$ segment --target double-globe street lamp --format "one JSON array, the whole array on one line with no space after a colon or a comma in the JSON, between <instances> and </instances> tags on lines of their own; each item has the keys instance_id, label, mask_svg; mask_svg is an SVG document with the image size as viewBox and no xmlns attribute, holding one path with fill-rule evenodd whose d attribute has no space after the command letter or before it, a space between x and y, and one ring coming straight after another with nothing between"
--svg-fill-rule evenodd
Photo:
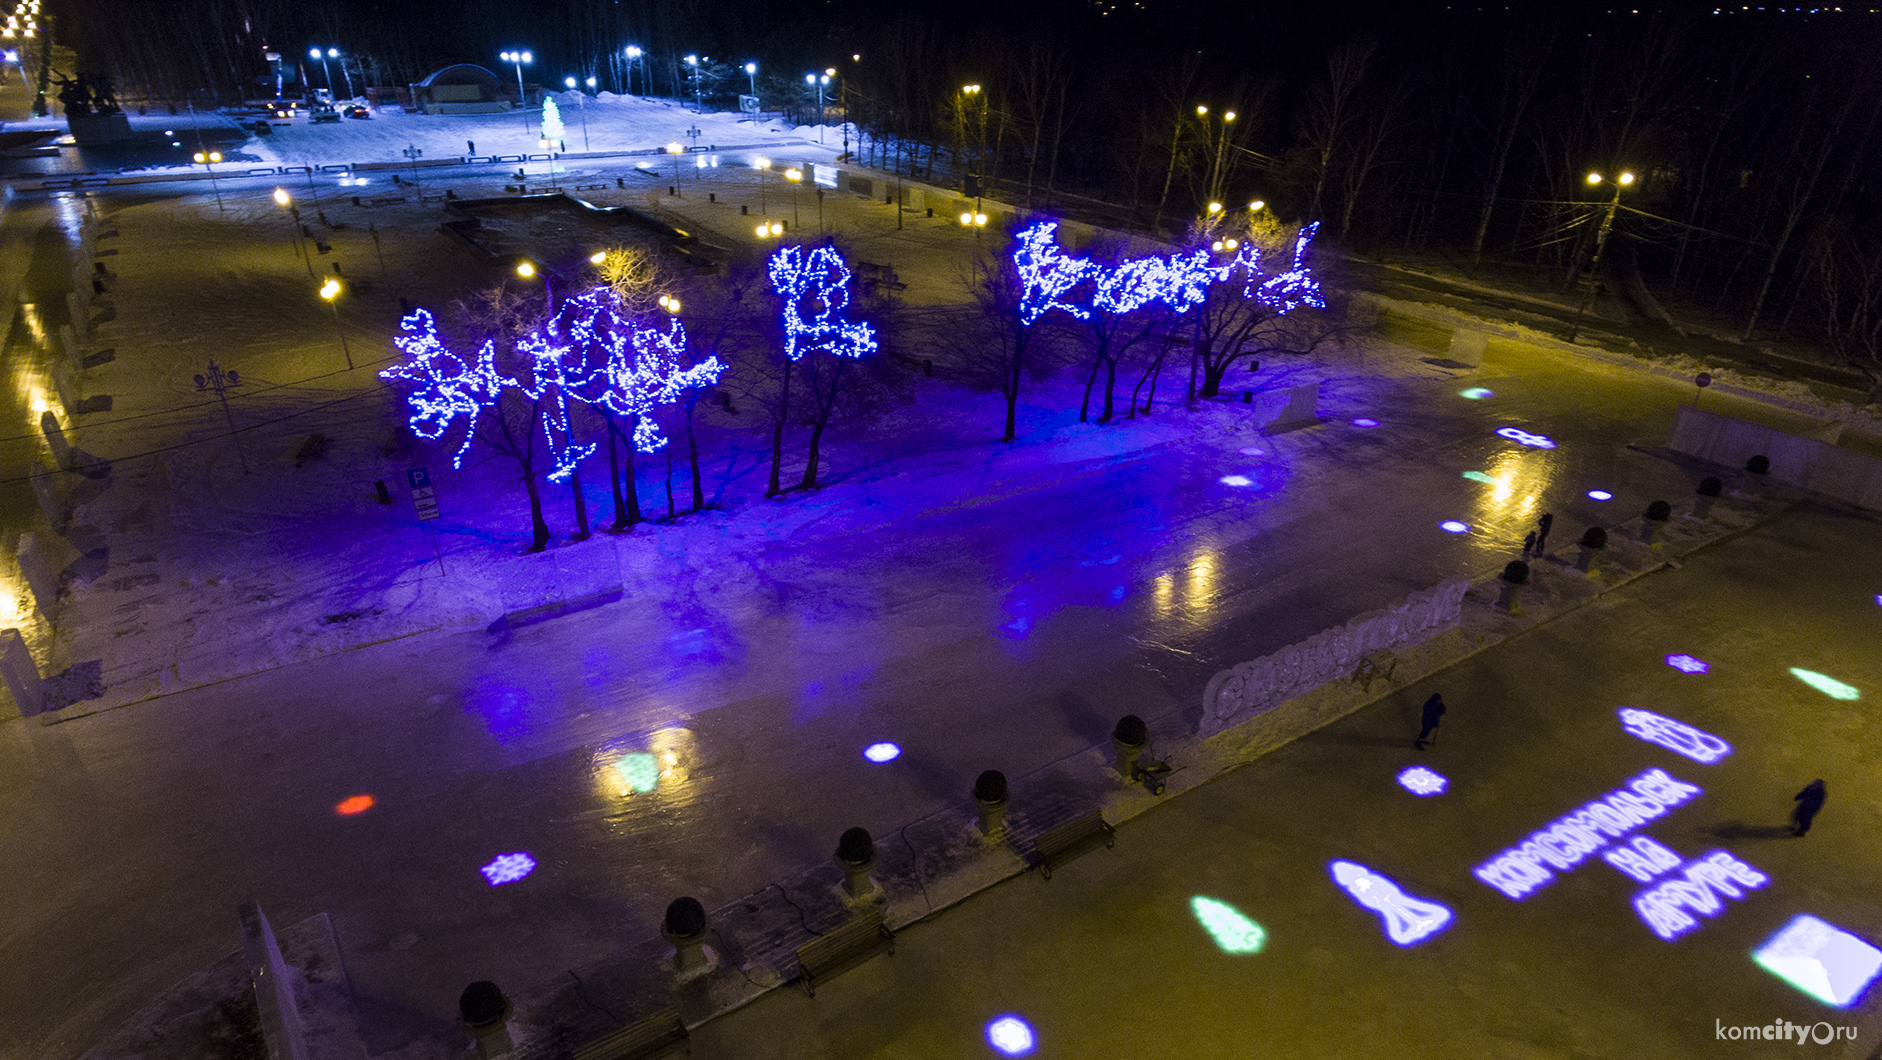
<instances>
[{"instance_id":1,"label":"double-globe street lamp","mask_svg":"<svg viewBox=\"0 0 1882 1060\"><path fill-rule=\"evenodd\" d=\"M1630 172L1623 172L1615 179L1610 181L1597 172L1590 172L1586 179L1587 184L1594 187L1607 182L1614 189L1598 231L1592 259L1589 269L1589 285L1575 315L1567 341L1573 343L1578 335L1584 316L1592 304L1599 281L1598 267L1618 209L1622 189L1635 182L1635 175Z\"/></svg>"},{"instance_id":2,"label":"double-globe street lamp","mask_svg":"<svg viewBox=\"0 0 1882 1060\"><path fill-rule=\"evenodd\" d=\"M580 114L583 134L584 150L588 152L590 148L585 116L585 102L586 94L578 92L578 110ZM569 90L577 90L577 79L571 76L565 78L565 84ZM597 79L593 76L585 78L585 83L588 89L593 90L597 83Z\"/></svg>"},{"instance_id":3,"label":"double-globe street lamp","mask_svg":"<svg viewBox=\"0 0 1882 1060\"><path fill-rule=\"evenodd\" d=\"M819 143L824 142L824 132L823 128L824 116L823 88L830 83L830 73L820 76L815 74L805 74L806 84L815 88L818 107L817 116L817 123L819 131Z\"/></svg>"},{"instance_id":4,"label":"double-globe street lamp","mask_svg":"<svg viewBox=\"0 0 1882 1060\"><path fill-rule=\"evenodd\" d=\"M523 114L526 136L529 130L528 104L521 69L522 65L532 63L533 57L529 51L506 51L499 54L502 60L514 64L519 93L519 107Z\"/></svg>"},{"instance_id":5,"label":"double-globe street lamp","mask_svg":"<svg viewBox=\"0 0 1882 1060\"><path fill-rule=\"evenodd\" d=\"M633 85L634 67L643 55L642 49L634 45L630 45L625 48L624 53L628 63L627 89L629 94L633 94ZM643 64L642 89L643 96L647 92L646 77Z\"/></svg>"},{"instance_id":6,"label":"double-globe street lamp","mask_svg":"<svg viewBox=\"0 0 1882 1060\"><path fill-rule=\"evenodd\" d=\"M193 154L194 161L205 166L211 180L212 187L218 206L219 212L225 212L225 207L219 195L219 190L213 168L214 163L222 161L222 157L219 152L209 151L199 151Z\"/></svg>"}]
</instances>

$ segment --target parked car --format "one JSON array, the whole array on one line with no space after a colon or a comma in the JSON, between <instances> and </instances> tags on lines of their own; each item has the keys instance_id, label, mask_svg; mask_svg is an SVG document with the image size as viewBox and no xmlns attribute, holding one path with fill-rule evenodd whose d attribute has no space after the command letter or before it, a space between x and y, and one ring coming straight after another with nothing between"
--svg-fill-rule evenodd
<instances>
[{"instance_id":1,"label":"parked car","mask_svg":"<svg viewBox=\"0 0 1882 1060\"><path fill-rule=\"evenodd\" d=\"M292 119L295 114L295 108L293 104L289 103L281 103L271 107L271 113L272 117L283 120Z\"/></svg>"},{"instance_id":2,"label":"parked car","mask_svg":"<svg viewBox=\"0 0 1882 1060\"><path fill-rule=\"evenodd\" d=\"M337 122L341 121L341 114L333 105L324 103L316 103L310 110L310 117L312 123Z\"/></svg>"},{"instance_id":3,"label":"parked car","mask_svg":"<svg viewBox=\"0 0 1882 1060\"><path fill-rule=\"evenodd\" d=\"M370 119L372 115L370 110L367 106L355 104L344 109L345 117L357 119Z\"/></svg>"}]
</instances>

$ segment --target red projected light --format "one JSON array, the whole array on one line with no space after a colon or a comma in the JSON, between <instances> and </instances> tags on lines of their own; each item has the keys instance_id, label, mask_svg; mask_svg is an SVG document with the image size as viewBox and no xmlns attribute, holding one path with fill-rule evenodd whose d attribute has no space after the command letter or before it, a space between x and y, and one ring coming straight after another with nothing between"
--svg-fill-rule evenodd
<instances>
[{"instance_id":1,"label":"red projected light","mask_svg":"<svg viewBox=\"0 0 1882 1060\"><path fill-rule=\"evenodd\" d=\"M371 795L361 794L346 799L335 805L335 812L340 815L347 816L356 815L364 812L374 806L375 800Z\"/></svg>"}]
</instances>

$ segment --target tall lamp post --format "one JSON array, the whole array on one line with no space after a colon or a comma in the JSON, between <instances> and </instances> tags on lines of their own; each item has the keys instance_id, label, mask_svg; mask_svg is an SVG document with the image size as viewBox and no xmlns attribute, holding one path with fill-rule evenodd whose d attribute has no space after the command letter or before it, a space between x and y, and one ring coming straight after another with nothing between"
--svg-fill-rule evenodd
<instances>
[{"instance_id":1,"label":"tall lamp post","mask_svg":"<svg viewBox=\"0 0 1882 1060\"><path fill-rule=\"evenodd\" d=\"M309 51L310 58L321 61L327 89L330 97L333 93L333 88L327 54L320 47L313 47Z\"/></svg>"},{"instance_id":2,"label":"tall lamp post","mask_svg":"<svg viewBox=\"0 0 1882 1060\"><path fill-rule=\"evenodd\" d=\"M666 151L673 156L675 169L675 186L676 190L680 179L679 156L684 153L685 149L678 141L668 143Z\"/></svg>"},{"instance_id":3,"label":"tall lamp post","mask_svg":"<svg viewBox=\"0 0 1882 1060\"><path fill-rule=\"evenodd\" d=\"M330 277L318 290L320 297L327 302L332 311L336 329L341 340L349 371L354 368L345 334L338 312L337 299L343 288L338 279Z\"/></svg>"},{"instance_id":4,"label":"tall lamp post","mask_svg":"<svg viewBox=\"0 0 1882 1060\"><path fill-rule=\"evenodd\" d=\"M578 93L578 109L581 119L583 134L584 150L588 152L590 148L585 116L585 93ZM571 76L564 79L566 86L571 90L577 89L577 79ZM596 78L590 77L586 79L587 86L592 89L596 82Z\"/></svg>"},{"instance_id":5,"label":"tall lamp post","mask_svg":"<svg viewBox=\"0 0 1882 1060\"><path fill-rule=\"evenodd\" d=\"M963 194L966 190L966 181L968 166L966 162L965 117L970 101L979 96L983 87L978 83L963 85L961 92L961 98L957 107L957 142L960 146L960 160Z\"/></svg>"},{"instance_id":6,"label":"tall lamp post","mask_svg":"<svg viewBox=\"0 0 1882 1060\"><path fill-rule=\"evenodd\" d=\"M500 53L500 59L512 63L515 69L519 93L519 108L523 114L526 136L529 131L529 123L527 99L521 69L521 65L532 63L532 54L527 51L508 51Z\"/></svg>"},{"instance_id":7,"label":"tall lamp post","mask_svg":"<svg viewBox=\"0 0 1882 1060\"><path fill-rule=\"evenodd\" d=\"M206 170L209 174L219 211L224 211L225 207L219 195L219 190L213 169L213 164L222 160L220 153L212 151L208 152L198 151L193 157L196 163L205 165Z\"/></svg>"},{"instance_id":8,"label":"tall lamp post","mask_svg":"<svg viewBox=\"0 0 1882 1060\"><path fill-rule=\"evenodd\" d=\"M1572 344L1578 335L1584 316L1591 306L1598 284L1598 267L1618 209L1622 189L1634 183L1635 177L1631 172L1622 172L1614 181L1609 181L1597 172L1590 172L1585 180L1593 187L1608 182L1613 188L1613 194L1607 206L1597 236L1595 248L1589 270L1589 287L1575 315L1567 341Z\"/></svg>"},{"instance_id":9,"label":"tall lamp post","mask_svg":"<svg viewBox=\"0 0 1882 1060\"><path fill-rule=\"evenodd\" d=\"M755 97L757 96L755 80L755 75L757 68L756 62L747 62L744 68L748 75L750 82L750 92Z\"/></svg>"},{"instance_id":10,"label":"tall lamp post","mask_svg":"<svg viewBox=\"0 0 1882 1060\"><path fill-rule=\"evenodd\" d=\"M323 68L327 58L337 59L341 61L343 79L347 87L347 98L351 99L354 95L350 80L350 73L337 47L329 47L323 59ZM328 77L328 85L330 91L332 87L329 72Z\"/></svg>"},{"instance_id":11,"label":"tall lamp post","mask_svg":"<svg viewBox=\"0 0 1882 1060\"><path fill-rule=\"evenodd\" d=\"M816 92L818 110L817 117L817 123L819 131L819 143L824 142L824 103L823 88L829 84L830 78L827 73L820 78L815 74L805 74L806 84L813 86Z\"/></svg>"},{"instance_id":12,"label":"tall lamp post","mask_svg":"<svg viewBox=\"0 0 1882 1060\"><path fill-rule=\"evenodd\" d=\"M1212 200L1219 199L1221 195L1221 186L1227 177L1222 168L1229 126L1236 118L1235 111L1224 111L1221 130L1218 139L1218 147L1210 171L1208 194ZM1198 106L1198 114L1207 124L1207 107Z\"/></svg>"},{"instance_id":13,"label":"tall lamp post","mask_svg":"<svg viewBox=\"0 0 1882 1060\"><path fill-rule=\"evenodd\" d=\"M643 54L638 46L630 45L625 48L624 54L628 62L628 80L627 87L629 95L633 94L633 83L634 67ZM643 75L642 94L647 94L647 86Z\"/></svg>"},{"instance_id":14,"label":"tall lamp post","mask_svg":"<svg viewBox=\"0 0 1882 1060\"><path fill-rule=\"evenodd\" d=\"M755 167L759 172L759 183L761 199L761 216L767 215L766 200L766 185L768 181L768 173L772 164L769 158L760 155L755 162Z\"/></svg>"},{"instance_id":15,"label":"tall lamp post","mask_svg":"<svg viewBox=\"0 0 1882 1060\"><path fill-rule=\"evenodd\" d=\"M801 228L801 222L798 211L798 199L797 188L803 178L803 172L796 168L789 168L784 171L784 176L792 185L793 223L793 228Z\"/></svg>"},{"instance_id":16,"label":"tall lamp post","mask_svg":"<svg viewBox=\"0 0 1882 1060\"><path fill-rule=\"evenodd\" d=\"M284 217L288 217L293 228L294 245L298 256L302 257L307 267L310 278L316 277L311 265L311 256L306 251L301 240L298 210L293 207L291 195L283 188L277 187L273 193L273 201L284 210Z\"/></svg>"},{"instance_id":17,"label":"tall lamp post","mask_svg":"<svg viewBox=\"0 0 1882 1060\"><path fill-rule=\"evenodd\" d=\"M692 77L694 82L696 101L696 113L703 113L703 87L701 82L700 65L699 57L695 54L690 54L684 57L686 62L692 69Z\"/></svg>"}]
</instances>

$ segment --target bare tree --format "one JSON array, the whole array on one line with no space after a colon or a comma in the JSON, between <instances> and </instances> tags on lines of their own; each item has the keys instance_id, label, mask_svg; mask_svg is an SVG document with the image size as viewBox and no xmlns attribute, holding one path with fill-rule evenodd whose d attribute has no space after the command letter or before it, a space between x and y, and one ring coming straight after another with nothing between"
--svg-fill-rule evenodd
<instances>
[{"instance_id":1,"label":"bare tree","mask_svg":"<svg viewBox=\"0 0 1882 1060\"><path fill-rule=\"evenodd\" d=\"M1332 172L1336 154L1344 150L1354 119L1355 97L1370 68L1376 46L1374 41L1361 39L1348 42L1334 51L1328 58L1325 78L1310 91L1298 122L1298 140L1313 156L1314 183L1308 217L1321 218L1324 192Z\"/></svg>"}]
</instances>

